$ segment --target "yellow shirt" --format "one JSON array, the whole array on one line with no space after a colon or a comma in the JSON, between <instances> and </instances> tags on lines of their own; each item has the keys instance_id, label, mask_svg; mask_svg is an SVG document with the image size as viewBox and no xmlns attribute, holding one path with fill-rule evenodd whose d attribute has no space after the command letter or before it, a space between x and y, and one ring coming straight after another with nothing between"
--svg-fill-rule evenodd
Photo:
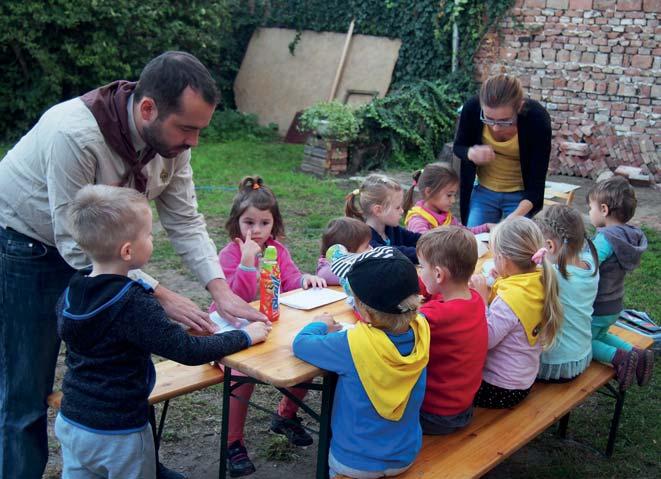
<instances>
[{"instance_id":1,"label":"yellow shirt","mask_svg":"<svg viewBox=\"0 0 661 479\"><path fill-rule=\"evenodd\" d=\"M481 165L477 167L477 176L481 185L493 191L500 192L512 192L524 190L523 180L521 172L520 156L518 138L518 133L509 140L502 142L497 141L493 138L487 125L484 125L482 135L482 141L484 145L488 145L492 147L495 153L495 160L492 161L485 165Z\"/></svg>"}]
</instances>

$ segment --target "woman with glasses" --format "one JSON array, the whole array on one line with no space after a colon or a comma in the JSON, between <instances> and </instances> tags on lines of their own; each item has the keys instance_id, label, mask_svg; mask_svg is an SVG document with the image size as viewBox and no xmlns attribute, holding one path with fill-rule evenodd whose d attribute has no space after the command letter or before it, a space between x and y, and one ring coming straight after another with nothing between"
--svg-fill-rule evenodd
<instances>
[{"instance_id":1,"label":"woman with glasses","mask_svg":"<svg viewBox=\"0 0 661 479\"><path fill-rule=\"evenodd\" d=\"M453 149L455 154L461 159L460 190L460 209L463 223L470 227L486 223L498 223L504 216L532 216L542 208L552 137L550 117L544 107L537 101L525 98L519 79L502 74L489 78L483 83L479 95L467 100L462 109Z\"/></svg>"}]
</instances>

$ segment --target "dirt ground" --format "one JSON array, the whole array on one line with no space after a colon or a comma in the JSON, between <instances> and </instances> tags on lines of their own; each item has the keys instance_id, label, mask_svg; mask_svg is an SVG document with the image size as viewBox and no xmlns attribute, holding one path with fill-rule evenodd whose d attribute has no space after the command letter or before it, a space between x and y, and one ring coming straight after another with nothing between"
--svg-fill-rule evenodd
<instances>
[{"instance_id":1,"label":"dirt ground","mask_svg":"<svg viewBox=\"0 0 661 479\"><path fill-rule=\"evenodd\" d=\"M220 416L221 406L221 386L214 386L203 391L175 399L171 402L160 453L161 461L168 466L186 474L190 479L209 479L218 477ZM258 470L250 477L255 479L308 478L314 477L316 461L316 435L314 445L304 448L294 448L284 445L278 436L269 431L269 415L251 408L246 427L246 440L250 455ZM543 465L548 462L546 451L550 448L561 448L566 446L548 431L489 473L487 477L493 479L502 479L521 474L531 464ZM202 307L206 307L210 302L209 296L192 277L170 270L163 270L152 264L146 270L171 289L189 297ZM636 188L639 206L633 222L661 230L661 192L651 188ZM52 429L55 416L51 410L49 416L49 445L51 453L44 478L59 478L61 473L61 460L59 446ZM581 178L558 176L550 176L548 180L582 185L576 194L575 206L587 216L587 207L584 200L587 189L592 182ZM275 410L280 394L269 386L258 386L253 398L271 410ZM58 389L64 370L62 349L56 373L56 389ZM314 408L318 409L319 401L318 392L310 392L310 399ZM410 174L394 175L404 184L410 184ZM305 424L316 429L316 424L305 415L301 415ZM595 458L594 452L586 448L586 455Z\"/></svg>"}]
</instances>

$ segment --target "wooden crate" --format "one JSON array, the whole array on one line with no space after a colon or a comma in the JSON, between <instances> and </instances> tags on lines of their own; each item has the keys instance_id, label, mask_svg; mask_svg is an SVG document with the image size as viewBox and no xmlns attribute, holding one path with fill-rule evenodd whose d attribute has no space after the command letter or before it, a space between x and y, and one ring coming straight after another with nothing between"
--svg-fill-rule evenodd
<instances>
[{"instance_id":1,"label":"wooden crate","mask_svg":"<svg viewBox=\"0 0 661 479\"><path fill-rule=\"evenodd\" d=\"M336 175L347 173L348 153L348 144L344 142L339 142L322 138L315 135L310 135L306 142L304 150L304 157L301 166L302 171L321 176L328 174Z\"/></svg>"}]
</instances>

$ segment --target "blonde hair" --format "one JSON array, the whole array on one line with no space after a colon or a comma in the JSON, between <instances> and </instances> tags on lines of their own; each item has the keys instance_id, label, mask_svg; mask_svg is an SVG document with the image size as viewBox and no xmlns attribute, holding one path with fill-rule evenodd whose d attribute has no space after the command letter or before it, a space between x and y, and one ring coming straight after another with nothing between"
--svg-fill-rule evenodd
<instances>
[{"instance_id":1,"label":"blonde hair","mask_svg":"<svg viewBox=\"0 0 661 479\"><path fill-rule=\"evenodd\" d=\"M441 267L447 269L453 282L467 283L475 269L478 257L477 252L477 243L474 235L468 229L458 226L450 225L436 228L421 236L417 243L416 248L417 256L422 258L433 267Z\"/></svg>"},{"instance_id":2,"label":"blonde hair","mask_svg":"<svg viewBox=\"0 0 661 479\"><path fill-rule=\"evenodd\" d=\"M367 216L371 216L371 208L376 205L381 205L386 209L390 204L390 200L393 193L403 190L400 184L396 181L382 174L371 174L365 179L360 188L353 191L346 196L345 211L346 216L359 219L365 221ZM355 203L358 198L358 204Z\"/></svg>"},{"instance_id":3,"label":"blonde hair","mask_svg":"<svg viewBox=\"0 0 661 479\"><path fill-rule=\"evenodd\" d=\"M365 304L356 295L354 298L357 308L362 311L368 311L371 323L373 327L390 332L400 332L404 330L417 315L417 311L420 305L420 295L414 294L401 301L398 305L407 312L396 314L383 312L375 309Z\"/></svg>"},{"instance_id":4,"label":"blonde hair","mask_svg":"<svg viewBox=\"0 0 661 479\"><path fill-rule=\"evenodd\" d=\"M86 185L78 191L68 209L68 215L72 237L85 253L93 260L102 262L115 259L118 255L117 249L122 243L136 239L144 224L141 216L150 207L144 194L130 188L102 185Z\"/></svg>"},{"instance_id":5,"label":"blonde hair","mask_svg":"<svg viewBox=\"0 0 661 479\"><path fill-rule=\"evenodd\" d=\"M568 279L567 264L579 257L586 242L593 257L594 267L593 276L597 274L598 268L598 256L594 245L591 240L587 237L584 223L580 213L572 207L565 205L551 205L538 214L534 220L538 225L545 237L556 242L559 249L557 257L558 269L563 278Z\"/></svg>"},{"instance_id":6,"label":"blonde hair","mask_svg":"<svg viewBox=\"0 0 661 479\"><path fill-rule=\"evenodd\" d=\"M534 221L524 217L515 217L504 221L497 225L490 237L490 244L495 255L499 255L509 260L519 269L523 271L529 271L537 266L531 257L544 245L544 239L541 231ZM545 293L542 326L540 341L544 349L551 348L562 325L563 317L562 307L559 301L558 284L552 264L545 255L542 262L543 274L542 280Z\"/></svg>"},{"instance_id":7,"label":"blonde hair","mask_svg":"<svg viewBox=\"0 0 661 479\"><path fill-rule=\"evenodd\" d=\"M504 74L499 74L490 77L482 84L479 95L480 103L482 107L497 108L503 106L511 106L514 112L519 112L524 95L522 87L518 78Z\"/></svg>"},{"instance_id":8,"label":"blonde hair","mask_svg":"<svg viewBox=\"0 0 661 479\"><path fill-rule=\"evenodd\" d=\"M459 177L455 171L451 166L440 163L432 163L413 173L412 177L413 183L405 195L403 208L406 213L413 205L414 191L417 185L418 190L425 201L431 198L448 185L459 184Z\"/></svg>"}]
</instances>

